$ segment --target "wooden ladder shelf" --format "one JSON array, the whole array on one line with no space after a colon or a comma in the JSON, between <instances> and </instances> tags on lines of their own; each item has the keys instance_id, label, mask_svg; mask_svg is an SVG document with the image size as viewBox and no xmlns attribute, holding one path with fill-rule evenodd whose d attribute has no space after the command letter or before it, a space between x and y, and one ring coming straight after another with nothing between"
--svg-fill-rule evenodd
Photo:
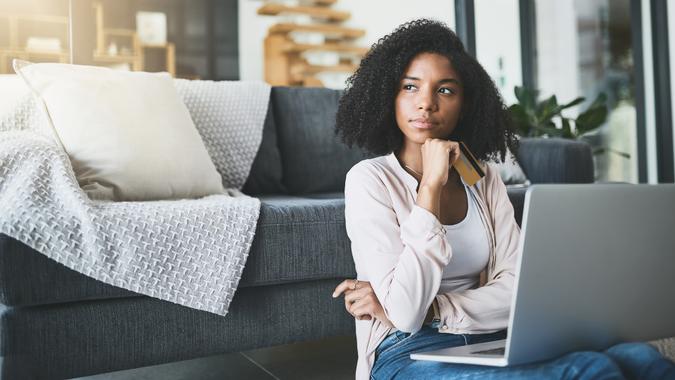
<instances>
[{"instance_id":1,"label":"wooden ladder shelf","mask_svg":"<svg viewBox=\"0 0 675 380\"><path fill-rule=\"evenodd\" d=\"M318 20L310 24L284 23L277 23L270 27L264 43L265 55L265 80L272 85L281 86L324 86L317 75L321 73L332 72L353 73L358 66L357 62L367 53L368 48L360 46L354 44L354 40L365 35L365 30L348 27L338 24L347 20L352 16L349 12L335 10L331 8L338 0L313 0L308 5L290 6L273 2L264 3L257 11L258 15L273 16L284 14L292 14L309 15L314 20ZM311 65L303 55L308 52L331 53L338 55L337 65ZM309 33L323 35L324 43L313 44L297 42L294 38L294 33Z\"/></svg>"}]
</instances>

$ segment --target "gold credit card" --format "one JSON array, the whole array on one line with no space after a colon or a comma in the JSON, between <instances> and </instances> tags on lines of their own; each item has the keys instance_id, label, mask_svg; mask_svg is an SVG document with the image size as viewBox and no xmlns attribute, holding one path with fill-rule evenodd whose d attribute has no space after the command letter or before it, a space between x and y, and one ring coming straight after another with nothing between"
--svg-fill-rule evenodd
<instances>
[{"instance_id":1,"label":"gold credit card","mask_svg":"<svg viewBox=\"0 0 675 380\"><path fill-rule=\"evenodd\" d=\"M467 185L472 186L486 175L475 158L464 143L460 141L459 143L460 149L460 156L453 164L453 166Z\"/></svg>"}]
</instances>

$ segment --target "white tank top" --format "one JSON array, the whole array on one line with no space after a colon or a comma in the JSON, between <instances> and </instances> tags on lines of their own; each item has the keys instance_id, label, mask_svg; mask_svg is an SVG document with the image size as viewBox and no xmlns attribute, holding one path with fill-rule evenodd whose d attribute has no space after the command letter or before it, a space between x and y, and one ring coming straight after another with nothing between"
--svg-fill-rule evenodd
<instances>
[{"instance_id":1,"label":"white tank top","mask_svg":"<svg viewBox=\"0 0 675 380\"><path fill-rule=\"evenodd\" d=\"M446 232L447 239L451 246L453 255L448 265L444 268L443 275L438 294L459 291L478 287L480 274L487 266L489 255L489 245L485 229L481 221L476 201L470 191L464 185L468 206L468 210L464 219L457 224L449 225L444 225Z\"/></svg>"}]
</instances>

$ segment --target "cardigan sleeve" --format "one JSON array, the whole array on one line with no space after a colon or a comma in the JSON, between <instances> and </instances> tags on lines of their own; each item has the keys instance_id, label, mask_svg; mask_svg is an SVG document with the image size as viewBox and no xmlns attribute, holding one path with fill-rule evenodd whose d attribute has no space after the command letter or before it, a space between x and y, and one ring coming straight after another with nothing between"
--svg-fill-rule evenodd
<instances>
[{"instance_id":1,"label":"cardigan sleeve","mask_svg":"<svg viewBox=\"0 0 675 380\"><path fill-rule=\"evenodd\" d=\"M519 254L519 243L520 229L515 220L513 206L509 200L505 186L498 174L493 169L487 169L493 172L485 178L490 177L490 181L486 181L485 197L490 216L489 221L494 231L495 251L493 267L488 269L487 283L479 288L437 295L436 300L439 308L441 323L440 332L451 333L486 333L498 331L507 327L514 286L516 261Z\"/></svg>"},{"instance_id":2,"label":"cardigan sleeve","mask_svg":"<svg viewBox=\"0 0 675 380\"><path fill-rule=\"evenodd\" d=\"M363 162L353 167L347 175L345 185L345 217L347 233L351 241L352 253L359 279L369 281L388 318L398 330L405 332L416 332L421 328L428 309L438 291L444 267L448 264L452 254L443 226L433 214L424 208L415 205L409 215L404 215L401 221L393 208L390 192L377 169Z\"/></svg>"}]
</instances>

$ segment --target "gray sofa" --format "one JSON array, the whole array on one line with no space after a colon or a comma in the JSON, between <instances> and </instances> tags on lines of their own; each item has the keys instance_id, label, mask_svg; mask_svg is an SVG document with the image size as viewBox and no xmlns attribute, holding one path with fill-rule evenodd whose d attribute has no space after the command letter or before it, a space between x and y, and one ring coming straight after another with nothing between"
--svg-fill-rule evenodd
<instances>
[{"instance_id":1,"label":"gray sofa","mask_svg":"<svg viewBox=\"0 0 675 380\"><path fill-rule=\"evenodd\" d=\"M74 377L243 350L354 333L353 321L343 308L343 303L330 297L332 290L342 279L356 275L345 230L342 193L345 174L350 167L368 156L357 149L349 149L339 143L332 130L340 92L323 89L273 88L262 144L243 192L262 198L262 206L255 237L241 281L227 316L223 317L151 298L99 282L60 265L8 236L0 235L0 292L2 376L9 379ZM593 166L590 148L586 144L565 140L524 139L517 157L532 183L557 182L593 182ZM510 188L509 195L520 221L525 188Z\"/></svg>"}]
</instances>

